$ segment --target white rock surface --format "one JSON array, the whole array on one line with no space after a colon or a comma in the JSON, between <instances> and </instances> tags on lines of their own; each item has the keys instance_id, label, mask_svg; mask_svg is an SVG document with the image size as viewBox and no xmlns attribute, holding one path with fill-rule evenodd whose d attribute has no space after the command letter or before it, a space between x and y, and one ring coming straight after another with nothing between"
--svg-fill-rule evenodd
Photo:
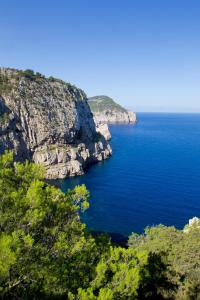
<instances>
[{"instance_id":1,"label":"white rock surface","mask_svg":"<svg viewBox=\"0 0 200 300\"><path fill-rule=\"evenodd\" d=\"M184 232L186 233L194 229L199 229L200 231L200 218L196 217L193 217L193 218L189 220L189 222L184 228Z\"/></svg>"},{"instance_id":2,"label":"white rock surface","mask_svg":"<svg viewBox=\"0 0 200 300\"><path fill-rule=\"evenodd\" d=\"M121 112L113 110L106 110L102 112L93 112L94 117L97 123L106 123L110 124L121 123L136 123L137 120L136 115L134 112L126 111L128 112Z\"/></svg>"}]
</instances>

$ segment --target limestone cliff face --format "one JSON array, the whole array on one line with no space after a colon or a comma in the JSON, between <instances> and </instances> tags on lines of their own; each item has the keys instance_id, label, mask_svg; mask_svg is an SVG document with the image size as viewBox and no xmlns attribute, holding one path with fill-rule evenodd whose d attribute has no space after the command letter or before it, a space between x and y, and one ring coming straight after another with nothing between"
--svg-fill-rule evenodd
<instances>
[{"instance_id":1,"label":"limestone cliff face","mask_svg":"<svg viewBox=\"0 0 200 300\"><path fill-rule=\"evenodd\" d=\"M63 81L52 78L46 78L39 73L33 74L29 71L24 72L16 70L4 68L0 68L0 153L2 153L7 149L13 149L15 154L15 158L22 161L28 159L46 166L46 178L63 178L67 176L81 175L89 164L106 159L113 153L108 142L109 134L108 128L97 127L95 123L87 101L87 97L83 91Z\"/></svg>"},{"instance_id":2,"label":"limestone cliff face","mask_svg":"<svg viewBox=\"0 0 200 300\"><path fill-rule=\"evenodd\" d=\"M102 112L93 112L94 117L97 122L100 123L114 124L117 123L136 123L137 120L136 115L134 112L129 111L125 112L120 112L116 110L106 110Z\"/></svg>"},{"instance_id":3,"label":"limestone cliff face","mask_svg":"<svg viewBox=\"0 0 200 300\"><path fill-rule=\"evenodd\" d=\"M95 119L98 123L136 123L137 119L136 115L134 112L128 111L124 108L118 104L112 99L110 97L104 96L97 96L89 98L89 104Z\"/></svg>"}]
</instances>

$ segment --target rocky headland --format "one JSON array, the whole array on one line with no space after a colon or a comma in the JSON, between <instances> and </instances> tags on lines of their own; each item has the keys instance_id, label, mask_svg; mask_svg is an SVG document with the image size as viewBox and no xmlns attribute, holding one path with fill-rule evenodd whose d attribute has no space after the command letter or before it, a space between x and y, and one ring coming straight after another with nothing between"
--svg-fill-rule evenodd
<instances>
[{"instance_id":1,"label":"rocky headland","mask_svg":"<svg viewBox=\"0 0 200 300\"><path fill-rule=\"evenodd\" d=\"M34 162L44 165L46 172L46 177L50 179L54 179L83 174L87 166L93 163L106 159L112 154L112 150L108 142L110 135L108 128L105 124L96 124L87 101L87 96L82 90L70 84L58 79L52 77L46 78L39 73L35 73L30 70L23 71L7 68L0 68L0 155L7 149L13 149L16 160L23 161L27 159Z\"/></svg>"},{"instance_id":2,"label":"rocky headland","mask_svg":"<svg viewBox=\"0 0 200 300\"><path fill-rule=\"evenodd\" d=\"M88 99L89 100L88 102L89 104L95 119L98 123L127 123L136 123L137 119L136 115L134 112L130 111L127 110L120 105L116 103L113 99L107 96L96 96Z\"/></svg>"}]
</instances>

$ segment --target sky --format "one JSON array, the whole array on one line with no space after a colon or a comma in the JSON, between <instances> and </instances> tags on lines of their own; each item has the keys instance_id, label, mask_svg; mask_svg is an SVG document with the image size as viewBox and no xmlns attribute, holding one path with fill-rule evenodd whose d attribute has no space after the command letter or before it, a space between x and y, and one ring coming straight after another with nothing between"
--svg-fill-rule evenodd
<instances>
[{"instance_id":1,"label":"sky","mask_svg":"<svg viewBox=\"0 0 200 300\"><path fill-rule=\"evenodd\" d=\"M108 95L124 106L139 111L186 112L200 112L200 0L194 0L55 0L0 0L0 66L22 69L32 69L48 76L54 76L70 82L83 89L89 97L97 95Z\"/></svg>"}]
</instances>

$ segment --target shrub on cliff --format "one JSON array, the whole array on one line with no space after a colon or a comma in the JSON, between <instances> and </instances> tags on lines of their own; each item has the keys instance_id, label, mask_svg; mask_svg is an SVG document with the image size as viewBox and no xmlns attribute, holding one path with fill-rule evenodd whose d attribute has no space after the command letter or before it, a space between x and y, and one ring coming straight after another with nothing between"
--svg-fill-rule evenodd
<instances>
[{"instance_id":1,"label":"shrub on cliff","mask_svg":"<svg viewBox=\"0 0 200 300\"><path fill-rule=\"evenodd\" d=\"M2 94L7 93L11 91L12 87L10 83L9 84L9 80L7 76L0 74L0 97L1 95Z\"/></svg>"},{"instance_id":2,"label":"shrub on cliff","mask_svg":"<svg viewBox=\"0 0 200 300\"><path fill-rule=\"evenodd\" d=\"M45 76L38 72L35 73L34 71L30 69L25 69L27 70L22 70L18 71L18 73L19 75L27 78L31 80L33 80L39 78L45 78Z\"/></svg>"},{"instance_id":3,"label":"shrub on cliff","mask_svg":"<svg viewBox=\"0 0 200 300\"><path fill-rule=\"evenodd\" d=\"M197 221L185 226L184 230L179 230L174 227L168 227L163 225L155 226L157 227L146 228L144 235L132 234L129 238L129 246L139 251L143 251L147 250L165 257L166 264L168 265L168 278L178 287L177 292L173 297L173 299L189 300L200 299L200 227Z\"/></svg>"}]
</instances>

